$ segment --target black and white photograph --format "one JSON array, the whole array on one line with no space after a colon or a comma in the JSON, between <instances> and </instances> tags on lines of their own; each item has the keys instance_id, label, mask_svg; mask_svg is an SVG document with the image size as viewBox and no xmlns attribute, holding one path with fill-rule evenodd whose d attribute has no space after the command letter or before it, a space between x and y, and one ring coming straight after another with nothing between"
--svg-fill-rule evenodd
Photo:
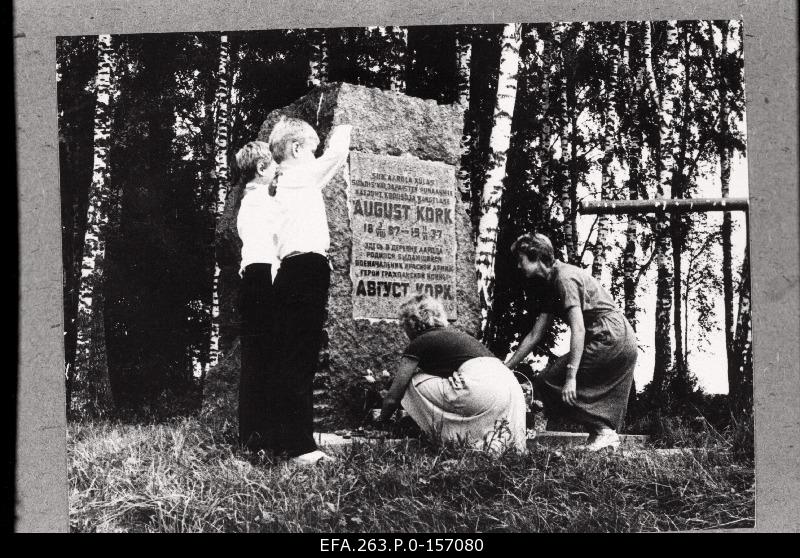
<instances>
[{"instance_id":1,"label":"black and white photograph","mask_svg":"<svg viewBox=\"0 0 800 558\"><path fill-rule=\"evenodd\" d=\"M69 528L73 532L245 532L352 533L644 532L753 528L756 514L747 114L748 27L743 19L657 19L63 35L55 39L63 280L63 329Z\"/></svg>"}]
</instances>

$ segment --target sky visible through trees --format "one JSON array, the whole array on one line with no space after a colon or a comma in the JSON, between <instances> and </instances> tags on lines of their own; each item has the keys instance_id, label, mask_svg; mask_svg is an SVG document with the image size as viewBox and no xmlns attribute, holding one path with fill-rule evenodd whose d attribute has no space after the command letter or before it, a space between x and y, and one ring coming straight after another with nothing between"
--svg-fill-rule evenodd
<instances>
[{"instance_id":1,"label":"sky visible through trees","mask_svg":"<svg viewBox=\"0 0 800 558\"><path fill-rule=\"evenodd\" d=\"M696 307L690 310L690 323L687 346L689 350L688 359L690 369L696 372L699 386L707 393L727 394L728 382L725 368L720 365L720 357L725 354L725 337L722 329L723 293L717 288L708 293L709 299L707 303L713 311L711 319L713 325L708 332L697 324L698 317ZM651 290L642 289L636 294L640 311L639 342L641 349L635 373L636 385L644 387L652 378L654 359L650 332L654 330L653 309L655 302ZM731 197L748 197L747 163L745 158L740 157L734 162L731 180ZM732 235L736 269L741 266L745 242L745 215L733 213L734 229ZM719 197L718 177L712 174L698 185L697 197ZM721 247L718 240L705 249L710 250L710 255L699 257L698 265L719 265L722 260ZM707 216L706 235L699 243L704 242L712 230L721 226L722 213L712 213ZM581 216L578 222L580 238L586 238L595 216ZM569 350L569 335L565 332L559 339L556 351L560 354ZM624 221L615 222L615 234L620 235L624 233ZM655 279L651 272L643 281L653 284ZM698 293L692 292L692 296L696 297Z\"/></svg>"}]
</instances>

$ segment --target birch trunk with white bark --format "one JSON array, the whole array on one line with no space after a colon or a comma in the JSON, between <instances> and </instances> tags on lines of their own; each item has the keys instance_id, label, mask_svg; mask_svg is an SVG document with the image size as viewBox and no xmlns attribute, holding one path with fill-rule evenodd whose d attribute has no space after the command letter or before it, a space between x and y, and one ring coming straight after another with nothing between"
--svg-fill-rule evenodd
<instances>
[{"instance_id":1,"label":"birch trunk with white bark","mask_svg":"<svg viewBox=\"0 0 800 558\"><path fill-rule=\"evenodd\" d=\"M481 334L485 334L490 324L495 282L495 263L499 216L503 195L507 155L510 143L512 122L516 100L521 41L521 24L507 24L503 31L497 94L492 131L490 138L491 167L484 185L481 200L481 215L478 228L478 237L475 262L481 308Z\"/></svg>"},{"instance_id":2,"label":"birch trunk with white bark","mask_svg":"<svg viewBox=\"0 0 800 558\"><path fill-rule=\"evenodd\" d=\"M569 48L566 44L568 37L567 24L560 23L554 31L554 43L559 46L560 55L561 77L559 97L560 151L560 164L562 188L560 194L560 207L563 219L564 249L564 258L570 263L576 263L576 254L577 248L574 242L574 212L572 204L572 198L570 168L571 164L570 155L570 135L572 131L569 102L568 101L568 89L571 85L570 75L573 70L565 54Z\"/></svg>"},{"instance_id":3,"label":"birch trunk with white bark","mask_svg":"<svg viewBox=\"0 0 800 558\"><path fill-rule=\"evenodd\" d=\"M676 199L684 198L686 194L686 166L687 152L690 148L689 139L691 120L691 86L690 50L691 44L688 35L689 28L684 26L684 55L681 63L683 76L682 96L680 104L680 130L677 137L676 151L678 155L676 160L671 183L671 198ZM682 327L682 251L684 234L682 224L682 215L673 212L670 216L670 231L672 250L673 272L673 297L674 305L673 318L675 345L675 372L685 378L688 373ZM673 128L677 127L678 120L676 115L675 124ZM683 382L683 386L689 385Z\"/></svg>"},{"instance_id":4,"label":"birch trunk with white bark","mask_svg":"<svg viewBox=\"0 0 800 558\"><path fill-rule=\"evenodd\" d=\"M656 153L657 175L657 197L664 198L666 192L671 191L672 175L675 162L674 152L675 142L673 125L675 102L679 95L679 76L677 48L678 44L677 23L670 20L667 24L666 43L662 63L664 68L663 73L661 102L655 105L658 111L659 133L659 141ZM656 243L657 285L655 319L656 323L654 344L655 348L655 359L653 381L658 390L664 389L668 373L672 367L671 332L672 294L672 279L673 271L670 241L669 220L665 214L656 217ZM658 100L657 92L653 92L652 87L655 83L655 76L652 72L652 53L650 23L645 22L645 54L648 71L648 83L654 101Z\"/></svg>"},{"instance_id":5,"label":"birch trunk with white bark","mask_svg":"<svg viewBox=\"0 0 800 558\"><path fill-rule=\"evenodd\" d=\"M638 309L636 300L637 280L637 269L636 248L639 243L638 221L635 215L627 215L626 242L623 252L623 276L624 310L626 317L635 331L638 321L637 317ZM632 119L631 125L624 137L624 151L628 160L628 180L627 184L628 196L630 200L638 200L641 177L641 158L643 139L642 130L637 119ZM630 34L626 28L625 33L625 48L623 65L626 69L626 85L630 87L632 92L627 110L633 114L637 114L639 110L639 96L642 89L642 75L640 71L634 75L628 66L630 59Z\"/></svg>"},{"instance_id":6,"label":"birch trunk with white bark","mask_svg":"<svg viewBox=\"0 0 800 558\"><path fill-rule=\"evenodd\" d=\"M456 35L457 76L458 84L458 101L465 109L469 106L470 98L470 78L471 80L470 68L472 53L472 44L471 37L467 34L465 30L459 30Z\"/></svg>"},{"instance_id":7,"label":"birch trunk with white bark","mask_svg":"<svg viewBox=\"0 0 800 558\"><path fill-rule=\"evenodd\" d=\"M734 391L729 393L729 397L734 405L741 410L748 410L752 408L752 382L753 378L752 361L752 335L751 312L751 294L750 261L749 247L746 245L744 259L742 266L740 295L734 342L734 346L736 358L735 363L737 370L737 384Z\"/></svg>"},{"instance_id":8,"label":"birch trunk with white bark","mask_svg":"<svg viewBox=\"0 0 800 558\"><path fill-rule=\"evenodd\" d=\"M613 187L613 177L611 169L614 158L614 150L616 142L616 134L618 126L618 119L615 106L617 85L617 78L620 62L620 50L618 41L613 36L608 52L611 67L605 90L606 95L604 108L605 123L602 148L603 154L601 165L601 199L611 199ZM598 221L598 230L593 252L594 256L591 273L595 277L599 279L608 279L601 276L608 273L606 264L608 252L610 248L608 236L611 225L611 220L609 214L600 214ZM607 281L602 281L607 285Z\"/></svg>"},{"instance_id":9,"label":"birch trunk with white bark","mask_svg":"<svg viewBox=\"0 0 800 558\"><path fill-rule=\"evenodd\" d=\"M716 75L719 103L719 136L717 148L720 170L720 188L722 197L727 198L730 194L731 162L731 149L726 145L730 131L729 123L730 109L727 84L723 69L727 55L728 31L728 22L724 20L721 24L721 39L719 51L715 46L714 23L709 22L709 44L713 52L711 59ZM723 213L721 228L724 319L729 395L736 399L739 382L739 371L737 350L735 346L736 328L733 309L734 304L732 241L732 217L729 212Z\"/></svg>"},{"instance_id":10,"label":"birch trunk with white bark","mask_svg":"<svg viewBox=\"0 0 800 558\"><path fill-rule=\"evenodd\" d=\"M105 332L105 303L104 282L106 241L109 226L113 200L109 169L109 142L111 123L110 99L112 94L111 79L113 64L112 40L110 35L99 35L98 40L98 69L96 79L96 101L94 123L94 142L93 175L88 196L87 224L80 270L76 352L70 406L70 410L80 416L105 417L113 410L114 404L108 367Z\"/></svg>"},{"instance_id":11,"label":"birch trunk with white bark","mask_svg":"<svg viewBox=\"0 0 800 558\"><path fill-rule=\"evenodd\" d=\"M228 138L228 124L229 114L228 107L230 91L228 79L230 55L227 35L221 35L220 40L218 82L216 97L215 168L216 192L215 215L215 223L223 213L228 190L229 172L227 156ZM219 290L221 269L215 258L212 292L211 325L209 357L209 364L212 368L218 363L220 350L220 295Z\"/></svg>"},{"instance_id":12,"label":"birch trunk with white bark","mask_svg":"<svg viewBox=\"0 0 800 558\"><path fill-rule=\"evenodd\" d=\"M470 69L472 48L471 38L464 29L459 29L456 33L456 56L458 88L458 100L464 113L461 143L461 158L458 173L460 193L464 202L471 199L471 185L469 165L473 155L475 139L475 129L474 120L469 109L470 101L470 85L471 73Z\"/></svg>"},{"instance_id":13,"label":"birch trunk with white bark","mask_svg":"<svg viewBox=\"0 0 800 558\"><path fill-rule=\"evenodd\" d=\"M553 52L555 48L551 39L549 49L547 42L543 43L542 62L542 122L539 142L538 159L540 163L539 186L539 192L548 192L554 155L550 117L550 102L551 76L555 75Z\"/></svg>"}]
</instances>

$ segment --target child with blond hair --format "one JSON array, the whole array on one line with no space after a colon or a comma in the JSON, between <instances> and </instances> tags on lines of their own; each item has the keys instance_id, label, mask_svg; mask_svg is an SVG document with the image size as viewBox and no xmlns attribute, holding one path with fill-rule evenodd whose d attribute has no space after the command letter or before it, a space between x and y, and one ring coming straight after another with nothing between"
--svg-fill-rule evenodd
<instances>
[{"instance_id":1,"label":"child with blond hair","mask_svg":"<svg viewBox=\"0 0 800 558\"><path fill-rule=\"evenodd\" d=\"M330 242L327 216L322 191L346 161L349 152L351 125L334 126L329 136L327 150L319 157L314 156L320 141L318 135L307 122L294 118L282 118L274 127L269 136L270 149L277 168L269 190L275 201L274 225L276 255L281 267L275 278L273 294L275 316L279 318L273 337L275 361L271 371L275 395L269 399L271 406L268 412L275 427L270 441L271 449L277 452L285 452L299 465L309 465L333 459L318 449L313 438L313 381L316 371L330 283L330 264L327 258Z\"/></svg>"}]
</instances>

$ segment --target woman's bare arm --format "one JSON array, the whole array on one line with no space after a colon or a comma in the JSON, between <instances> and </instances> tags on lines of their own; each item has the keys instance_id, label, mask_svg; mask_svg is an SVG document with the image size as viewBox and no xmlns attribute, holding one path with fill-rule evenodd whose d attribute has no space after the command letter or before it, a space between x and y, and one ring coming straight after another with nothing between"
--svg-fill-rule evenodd
<instances>
[{"instance_id":1,"label":"woman's bare arm","mask_svg":"<svg viewBox=\"0 0 800 558\"><path fill-rule=\"evenodd\" d=\"M506 364L508 368L513 369L539 344L545 333L550 327L552 320L552 315L548 313L541 313L538 317L531 331L522 339L518 348Z\"/></svg>"},{"instance_id":2,"label":"woman's bare arm","mask_svg":"<svg viewBox=\"0 0 800 558\"><path fill-rule=\"evenodd\" d=\"M380 416L380 420L388 420L397 409L412 377L416 371L417 367L417 361L407 357L402 357L398 366L397 372L387 395L384 397Z\"/></svg>"},{"instance_id":3,"label":"woman's bare arm","mask_svg":"<svg viewBox=\"0 0 800 558\"><path fill-rule=\"evenodd\" d=\"M562 400L569 405L574 405L577 401L576 377L584 349L585 339L585 326L581 309L574 305L567 310L566 320L571 332L570 339L570 350L564 387L562 389Z\"/></svg>"}]
</instances>

